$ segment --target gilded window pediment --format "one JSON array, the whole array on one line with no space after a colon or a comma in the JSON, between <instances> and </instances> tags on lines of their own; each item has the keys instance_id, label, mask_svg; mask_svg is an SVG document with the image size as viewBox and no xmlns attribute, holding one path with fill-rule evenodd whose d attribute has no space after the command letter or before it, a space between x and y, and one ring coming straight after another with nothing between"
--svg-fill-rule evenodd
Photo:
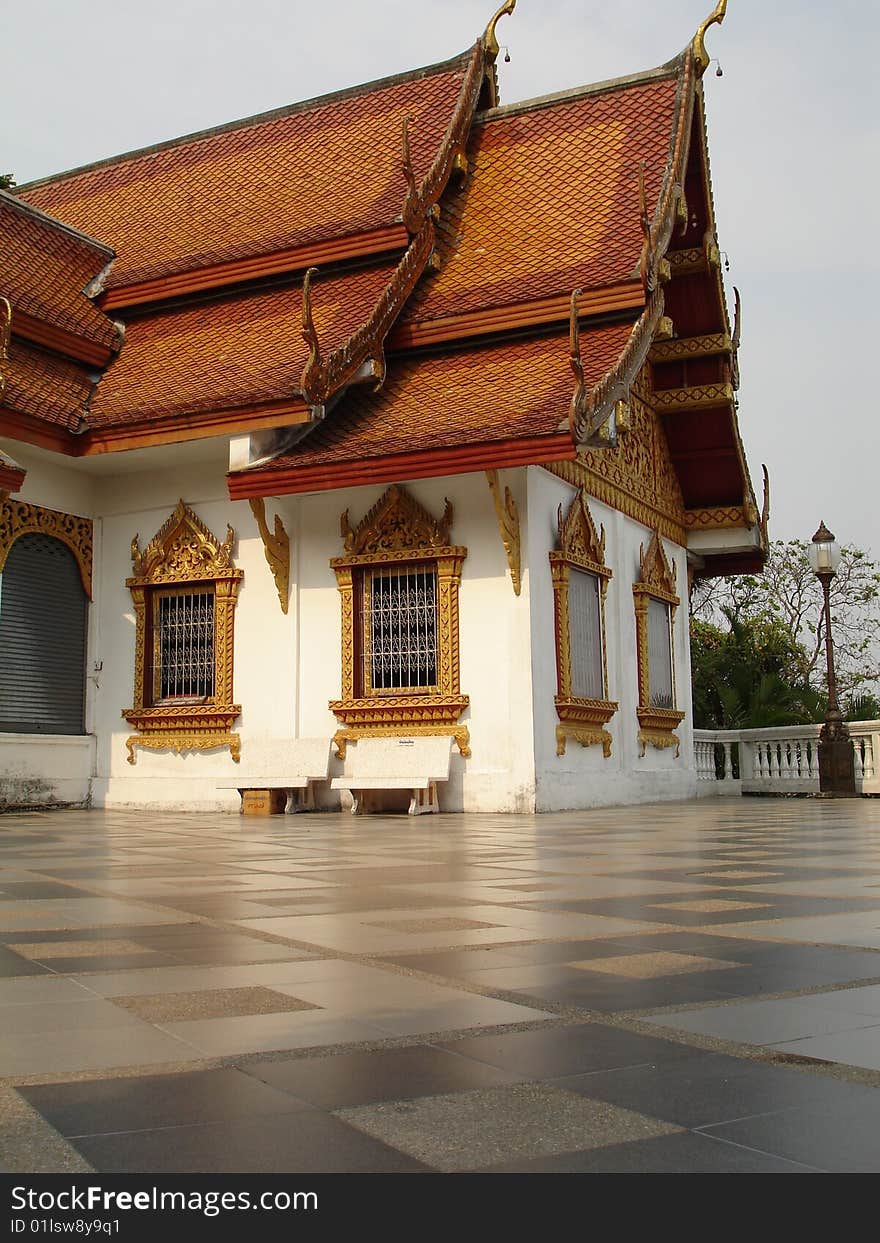
<instances>
[{"instance_id":1,"label":"gilded window pediment","mask_svg":"<svg viewBox=\"0 0 880 1243\"><path fill-rule=\"evenodd\" d=\"M442 518L436 519L405 490L397 485L392 485L355 528L350 526L348 509L341 516L341 530L346 554L357 556L370 556L399 551L435 550L449 546L453 512L452 504L447 500Z\"/></svg>"},{"instance_id":2,"label":"gilded window pediment","mask_svg":"<svg viewBox=\"0 0 880 1243\"><path fill-rule=\"evenodd\" d=\"M233 570L231 558L234 533L229 525L225 541L220 542L181 498L172 514L142 552L139 546L139 535L135 535L130 546L134 577L126 584L193 581L230 576L241 577L243 572Z\"/></svg>"},{"instance_id":3,"label":"gilded window pediment","mask_svg":"<svg viewBox=\"0 0 880 1243\"><path fill-rule=\"evenodd\" d=\"M654 531L646 552L641 544L639 553L640 563L640 578L634 586L634 591L655 596L677 606L680 600L676 593L676 570L666 556L659 533Z\"/></svg>"}]
</instances>

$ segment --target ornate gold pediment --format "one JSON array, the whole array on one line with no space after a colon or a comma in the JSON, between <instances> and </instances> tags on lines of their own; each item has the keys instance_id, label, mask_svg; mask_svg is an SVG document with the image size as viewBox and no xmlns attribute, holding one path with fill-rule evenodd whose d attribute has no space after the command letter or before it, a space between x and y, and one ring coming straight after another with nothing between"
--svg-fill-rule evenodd
<instances>
[{"instance_id":1,"label":"ornate gold pediment","mask_svg":"<svg viewBox=\"0 0 880 1243\"><path fill-rule=\"evenodd\" d=\"M145 549L141 552L137 533L131 542L131 555L134 574L127 585L197 581L232 576L241 577L242 572L233 570L231 561L234 532L231 526L227 526L227 538L221 543L181 498L172 514Z\"/></svg>"},{"instance_id":2,"label":"ornate gold pediment","mask_svg":"<svg viewBox=\"0 0 880 1243\"><path fill-rule=\"evenodd\" d=\"M88 598L92 599L93 528L92 519L48 509L11 498L4 494L0 498L0 574L3 569L12 546L19 537L31 534L44 535L58 540L67 546L75 558L84 590Z\"/></svg>"},{"instance_id":3,"label":"ornate gold pediment","mask_svg":"<svg viewBox=\"0 0 880 1243\"><path fill-rule=\"evenodd\" d=\"M350 556L373 556L391 552L440 549L448 547L453 515L453 505L446 499L444 514L437 520L402 487L393 484L354 529L350 526L348 509L341 516L341 530L346 554Z\"/></svg>"},{"instance_id":4,"label":"ornate gold pediment","mask_svg":"<svg viewBox=\"0 0 880 1243\"><path fill-rule=\"evenodd\" d=\"M564 518L562 505L558 506L557 517L558 538L556 551L565 560L576 563L597 572L605 572L605 532L603 524L598 533L589 510L585 493L582 488L573 500Z\"/></svg>"},{"instance_id":5,"label":"ornate gold pediment","mask_svg":"<svg viewBox=\"0 0 880 1243\"><path fill-rule=\"evenodd\" d=\"M634 587L635 592L640 588L644 594L654 595L676 606L680 602L676 592L676 569L667 558L658 532L654 531L646 553L642 544L639 553L640 563L640 576Z\"/></svg>"}]
</instances>

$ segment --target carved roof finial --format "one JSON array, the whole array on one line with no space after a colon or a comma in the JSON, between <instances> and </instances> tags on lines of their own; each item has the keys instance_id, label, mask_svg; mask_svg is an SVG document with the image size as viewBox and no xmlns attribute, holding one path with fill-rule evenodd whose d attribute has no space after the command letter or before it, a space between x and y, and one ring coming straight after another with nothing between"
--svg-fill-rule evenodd
<instances>
[{"instance_id":1,"label":"carved roof finial","mask_svg":"<svg viewBox=\"0 0 880 1243\"><path fill-rule=\"evenodd\" d=\"M12 310L10 302L4 297L0 297L0 365L8 360L8 350L11 332ZM0 371L0 398L2 398L6 383L4 374Z\"/></svg>"},{"instance_id":2,"label":"carved roof finial","mask_svg":"<svg viewBox=\"0 0 880 1243\"><path fill-rule=\"evenodd\" d=\"M505 0L490 20L483 35L482 40L487 59L491 62L495 61L500 50L496 35L496 26L502 16L512 14L515 8L516 0Z\"/></svg>"},{"instance_id":3,"label":"carved roof finial","mask_svg":"<svg viewBox=\"0 0 880 1243\"><path fill-rule=\"evenodd\" d=\"M639 213L640 223L643 235L647 242L650 238L650 217L648 212L645 176L645 165L644 161L640 161L638 167L639 209Z\"/></svg>"},{"instance_id":4,"label":"carved roof finial","mask_svg":"<svg viewBox=\"0 0 880 1243\"><path fill-rule=\"evenodd\" d=\"M417 195L417 188L415 176L412 164L409 136L409 125L412 117L405 115L402 122L402 160L403 172L408 188L407 201L414 200Z\"/></svg>"},{"instance_id":5,"label":"carved roof finial","mask_svg":"<svg viewBox=\"0 0 880 1243\"><path fill-rule=\"evenodd\" d=\"M309 347L310 353L302 374L301 383L301 389L308 399L309 397L312 379L320 373L322 362L318 337L313 318L311 302L311 279L318 274L318 268L310 267L305 274L302 292L302 338Z\"/></svg>"},{"instance_id":6,"label":"carved roof finial","mask_svg":"<svg viewBox=\"0 0 880 1243\"><path fill-rule=\"evenodd\" d=\"M722 23L726 14L727 6L727 0L719 0L713 11L699 27L692 42L692 47L698 75L702 77L711 62L706 51L704 39L706 33L710 26Z\"/></svg>"},{"instance_id":7,"label":"carved roof finial","mask_svg":"<svg viewBox=\"0 0 880 1243\"><path fill-rule=\"evenodd\" d=\"M769 550L769 521L771 508L770 499L770 485L768 469L766 465L762 463L763 483L763 498L762 511L760 519L760 528L762 536L763 545L765 550Z\"/></svg>"},{"instance_id":8,"label":"carved roof finial","mask_svg":"<svg viewBox=\"0 0 880 1243\"><path fill-rule=\"evenodd\" d=\"M738 351L740 345L741 335L741 297L738 288L734 286L735 306L734 328L732 339L732 344L734 352Z\"/></svg>"},{"instance_id":9,"label":"carved roof finial","mask_svg":"<svg viewBox=\"0 0 880 1243\"><path fill-rule=\"evenodd\" d=\"M570 362L571 368L577 382L577 387L575 397L576 402L582 399L586 387L583 363L581 354L578 315L578 300L582 289L578 288L572 291L570 309Z\"/></svg>"}]
</instances>

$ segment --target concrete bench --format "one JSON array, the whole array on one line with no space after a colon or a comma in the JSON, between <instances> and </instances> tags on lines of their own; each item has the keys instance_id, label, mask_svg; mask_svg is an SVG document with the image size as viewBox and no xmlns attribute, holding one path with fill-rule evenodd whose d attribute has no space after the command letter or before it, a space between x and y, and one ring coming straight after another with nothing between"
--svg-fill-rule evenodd
<instances>
[{"instance_id":1,"label":"concrete bench","mask_svg":"<svg viewBox=\"0 0 880 1243\"><path fill-rule=\"evenodd\" d=\"M409 815L438 812L437 783L448 780L452 741L451 737L360 738L350 755L351 773L332 779L331 788L350 791L353 799L351 811L355 815L378 810L378 791L410 790Z\"/></svg>"},{"instance_id":2,"label":"concrete bench","mask_svg":"<svg viewBox=\"0 0 880 1243\"><path fill-rule=\"evenodd\" d=\"M234 783L220 784L217 789L237 789L241 797L241 812L245 815L261 815L315 810L313 783L326 780L329 773L331 741L326 738L305 738L292 740L281 747L257 749L258 771L238 778Z\"/></svg>"}]
</instances>

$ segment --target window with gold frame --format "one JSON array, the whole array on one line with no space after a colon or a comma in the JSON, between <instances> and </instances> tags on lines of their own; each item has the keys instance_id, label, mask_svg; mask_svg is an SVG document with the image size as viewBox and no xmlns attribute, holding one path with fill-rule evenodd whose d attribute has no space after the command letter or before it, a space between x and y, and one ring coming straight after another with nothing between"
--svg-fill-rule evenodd
<instances>
[{"instance_id":1,"label":"window with gold frame","mask_svg":"<svg viewBox=\"0 0 880 1243\"><path fill-rule=\"evenodd\" d=\"M444 515L437 520L402 487L393 484L354 529L349 524L348 510L341 517L344 554L331 560L341 598L342 694L329 705L342 725L335 736L338 755L344 755L347 741L372 736L449 735L455 737L462 755L469 755L469 731L459 721L470 700L460 693L458 600L462 566L468 550L448 542L454 511L447 500Z\"/></svg>"},{"instance_id":2,"label":"window with gold frame","mask_svg":"<svg viewBox=\"0 0 880 1243\"><path fill-rule=\"evenodd\" d=\"M228 525L226 540L221 543L182 500L146 549L141 552L137 534L131 544L134 575L125 581L132 594L136 620L134 705L122 715L138 731L127 739L128 759L133 765L137 748L168 749L178 752L228 747L234 761L240 758L240 739L230 728L242 709L233 702L233 664L234 610L243 572L232 565L233 530Z\"/></svg>"},{"instance_id":3,"label":"window with gold frame","mask_svg":"<svg viewBox=\"0 0 880 1243\"><path fill-rule=\"evenodd\" d=\"M582 746L601 745L606 758L611 756L612 736L604 727L618 709L618 703L608 699L607 653L605 633L605 600L611 572L605 564L605 527L597 533L582 489L574 499L565 517L560 504L557 516L558 537L556 549L549 554L554 595L557 678L557 693L554 700L559 723L556 728L557 755L564 755L568 739L579 742Z\"/></svg>"},{"instance_id":4,"label":"window with gold frame","mask_svg":"<svg viewBox=\"0 0 880 1243\"><path fill-rule=\"evenodd\" d=\"M673 642L673 626L675 613L680 601L676 591L675 567L667 559L659 533L654 531L646 553L642 544L639 551L640 565L639 579L633 586L637 642L639 699L637 714L640 727L638 737L641 757L645 755L648 743L660 749L674 746L676 758L680 753L680 740L674 731L686 714L676 709L675 668Z\"/></svg>"}]
</instances>

